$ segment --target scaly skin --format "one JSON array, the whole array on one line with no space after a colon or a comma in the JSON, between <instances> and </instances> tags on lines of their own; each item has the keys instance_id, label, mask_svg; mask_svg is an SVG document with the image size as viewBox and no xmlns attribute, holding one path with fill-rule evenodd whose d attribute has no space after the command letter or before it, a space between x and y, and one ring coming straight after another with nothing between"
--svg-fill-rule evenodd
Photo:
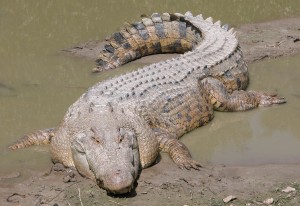
<instances>
[{"instance_id":1,"label":"scaly skin","mask_svg":"<svg viewBox=\"0 0 300 206\"><path fill-rule=\"evenodd\" d=\"M113 193L125 193L131 191L139 169L147 167L155 161L160 150L167 152L173 160L179 167L199 169L200 165L197 161L193 160L188 149L177 139L186 133L209 122L213 117L213 110L226 111L244 111L260 106L285 103L284 99L276 95L253 91L244 91L248 84L248 70L234 32L228 31L226 25L221 27L220 22L213 23L211 18L204 20L201 15L194 17L188 11L185 15L179 14L170 15L166 13L162 15L154 14L149 18L144 17L141 22L126 25L120 32L113 34L103 52L99 55L98 66L94 71L99 71L115 68L128 62L146 55L172 52L185 53L178 57L141 68L136 71L119 76L94 85L75 102L69 109L60 125L55 131L54 136L47 133L42 132L40 138L35 138L36 142L31 141L30 135L10 148L14 149L49 141L49 137L52 136L50 149L53 162L59 162L68 167L76 167L79 173L96 181L99 186Z\"/></svg>"}]
</instances>

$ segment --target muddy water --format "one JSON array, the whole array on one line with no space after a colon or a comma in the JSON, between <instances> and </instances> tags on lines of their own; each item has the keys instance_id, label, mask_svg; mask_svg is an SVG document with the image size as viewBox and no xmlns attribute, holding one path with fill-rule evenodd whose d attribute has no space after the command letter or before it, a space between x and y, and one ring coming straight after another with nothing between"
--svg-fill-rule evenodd
<instances>
[{"instance_id":1,"label":"muddy water","mask_svg":"<svg viewBox=\"0 0 300 206\"><path fill-rule=\"evenodd\" d=\"M211 123L186 135L182 140L191 150L193 155L203 162L208 162L235 165L248 165L278 163L292 163L299 162L300 156L300 129L299 125L300 107L300 89L299 85L300 79L300 72L299 68L300 60L300 56L296 56L281 59L265 61L250 65L250 81L249 89L259 91L274 91L285 97L289 103L273 107L259 108L254 110L243 112L226 113L222 112L215 112L215 118Z\"/></svg>"},{"instance_id":2,"label":"muddy water","mask_svg":"<svg viewBox=\"0 0 300 206\"><path fill-rule=\"evenodd\" d=\"M78 59L62 55L59 51L75 44L93 39L102 39L107 35L116 30L125 20L132 21L144 13L148 14L154 11L161 12L184 12L189 9L194 13L203 13L205 17L210 15L232 25L269 20L297 15L300 7L298 0L290 1L237 1L233 0L224 2L208 0L204 1L163 1L106 1L49 1L43 0L39 1L31 0L26 1L8 0L1 0L0 5L0 109L0 175L22 170L22 176L26 177L33 170L37 171L49 167L50 160L47 151L47 147L36 147L9 153L6 147L23 134L41 128L56 126L59 122L69 106L90 86L99 81L122 72L118 71L109 72L96 76L89 73L94 64L91 60ZM299 64L299 60L295 58L258 64L252 66L253 83L250 87L277 89L283 94L288 97L289 103L283 107L276 107L266 110L262 109L252 112L228 114L217 113L213 123L188 135L183 140L191 149L196 158L202 161L242 164L270 162L294 161L300 155L293 149L298 147L299 139L296 129L296 116L298 111L294 102L299 99L299 92L292 85L297 83L294 67ZM132 63L124 68L130 70L139 67L140 63ZM285 84L276 71L285 71ZM283 68L276 67L282 63Z\"/></svg>"}]
</instances>

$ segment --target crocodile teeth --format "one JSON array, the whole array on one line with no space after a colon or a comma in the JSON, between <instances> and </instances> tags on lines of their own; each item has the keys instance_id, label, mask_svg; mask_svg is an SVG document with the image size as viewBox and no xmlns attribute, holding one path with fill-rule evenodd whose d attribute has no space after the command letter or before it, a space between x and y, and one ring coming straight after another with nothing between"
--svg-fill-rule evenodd
<instances>
[{"instance_id":1,"label":"crocodile teeth","mask_svg":"<svg viewBox=\"0 0 300 206\"><path fill-rule=\"evenodd\" d=\"M209 17L205 20L211 23L213 23L213 18L211 17Z\"/></svg>"},{"instance_id":2,"label":"crocodile teeth","mask_svg":"<svg viewBox=\"0 0 300 206\"><path fill-rule=\"evenodd\" d=\"M221 21L219 20L217 21L213 24L220 26L221 26Z\"/></svg>"}]
</instances>

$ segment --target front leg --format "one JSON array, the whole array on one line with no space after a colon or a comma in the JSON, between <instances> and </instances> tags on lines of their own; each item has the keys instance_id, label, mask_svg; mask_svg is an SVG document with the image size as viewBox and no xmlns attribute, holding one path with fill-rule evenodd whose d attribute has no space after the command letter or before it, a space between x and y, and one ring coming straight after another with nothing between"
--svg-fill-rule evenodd
<instances>
[{"instance_id":1,"label":"front leg","mask_svg":"<svg viewBox=\"0 0 300 206\"><path fill-rule=\"evenodd\" d=\"M183 168L190 169L192 168L198 170L202 166L197 161L193 160L190 153L185 145L178 140L174 138L168 137L160 137L159 140L159 144L160 150L169 154L171 158L174 162L176 164L182 169Z\"/></svg>"},{"instance_id":2,"label":"front leg","mask_svg":"<svg viewBox=\"0 0 300 206\"><path fill-rule=\"evenodd\" d=\"M286 102L285 98L279 97L275 94L270 94L263 92L238 90L231 93L230 94L224 84L220 81L214 78L204 78L200 83L208 93L212 104L213 104L215 110L222 111L242 111L247 110L261 106L269 106L273 104L281 104Z\"/></svg>"}]
</instances>

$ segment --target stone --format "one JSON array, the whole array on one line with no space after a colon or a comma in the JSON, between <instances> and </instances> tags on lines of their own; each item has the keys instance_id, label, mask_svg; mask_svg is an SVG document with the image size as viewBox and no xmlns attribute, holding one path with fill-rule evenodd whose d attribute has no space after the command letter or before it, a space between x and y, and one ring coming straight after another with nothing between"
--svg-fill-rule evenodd
<instances>
[{"instance_id":1,"label":"stone","mask_svg":"<svg viewBox=\"0 0 300 206\"><path fill-rule=\"evenodd\" d=\"M232 195L228 196L225 198L223 200L224 203L227 203L236 199L237 199L237 197Z\"/></svg>"},{"instance_id":2,"label":"stone","mask_svg":"<svg viewBox=\"0 0 300 206\"><path fill-rule=\"evenodd\" d=\"M292 187L289 186L282 190L282 192L288 193L297 191L296 190L296 189Z\"/></svg>"},{"instance_id":3,"label":"stone","mask_svg":"<svg viewBox=\"0 0 300 206\"><path fill-rule=\"evenodd\" d=\"M268 198L264 200L263 203L267 205L270 205L274 203L274 199L272 198Z\"/></svg>"}]
</instances>

